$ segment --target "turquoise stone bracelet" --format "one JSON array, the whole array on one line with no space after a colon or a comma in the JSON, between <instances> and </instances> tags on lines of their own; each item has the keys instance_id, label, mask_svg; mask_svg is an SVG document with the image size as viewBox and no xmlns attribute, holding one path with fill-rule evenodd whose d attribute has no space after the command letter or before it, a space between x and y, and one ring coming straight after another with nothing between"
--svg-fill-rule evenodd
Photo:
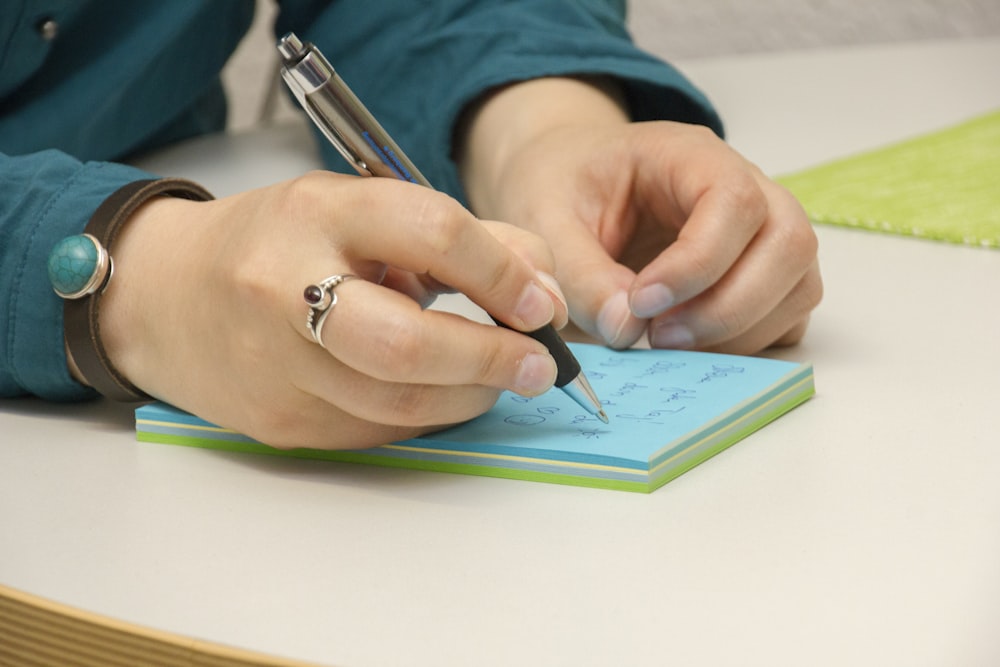
<instances>
[{"instance_id":1,"label":"turquoise stone bracelet","mask_svg":"<svg viewBox=\"0 0 1000 667\"><path fill-rule=\"evenodd\" d=\"M107 251L95 237L89 234L81 234L65 238L55 245L48 258L48 276L55 292L64 299L76 299L96 292L104 287L108 281L113 268L111 259Z\"/></svg>"},{"instance_id":2,"label":"turquoise stone bracelet","mask_svg":"<svg viewBox=\"0 0 1000 667\"><path fill-rule=\"evenodd\" d=\"M196 201L212 200L212 195L199 185L182 179L166 178L141 180L125 184L110 194L98 207L89 220L82 234L63 239L52 249L47 262L48 276L56 294L63 298L63 325L67 356L72 359L85 384L89 385L105 396L120 401L145 401L150 397L115 368L102 342L98 316L103 293L112 277L114 265L108 251L113 246L122 226L144 203L157 196L170 196Z\"/></svg>"}]
</instances>

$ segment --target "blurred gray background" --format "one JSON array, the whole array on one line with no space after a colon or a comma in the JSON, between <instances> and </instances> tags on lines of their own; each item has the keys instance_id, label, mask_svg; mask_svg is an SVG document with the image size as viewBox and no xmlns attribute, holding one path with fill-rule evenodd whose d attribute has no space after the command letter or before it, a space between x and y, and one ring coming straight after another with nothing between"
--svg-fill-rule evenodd
<instances>
[{"instance_id":1,"label":"blurred gray background","mask_svg":"<svg viewBox=\"0 0 1000 667\"><path fill-rule=\"evenodd\" d=\"M822 48L834 46L920 40L970 38L1000 34L1000 0L749 0L631 0L629 23L634 38L645 49L667 59L685 60L725 55ZM230 94L230 130L238 131L258 124L269 91L275 88L277 67L271 25L276 10L274 0L259 0L255 24L224 72L224 82ZM282 94L272 117L279 119L293 112Z\"/></svg>"}]
</instances>

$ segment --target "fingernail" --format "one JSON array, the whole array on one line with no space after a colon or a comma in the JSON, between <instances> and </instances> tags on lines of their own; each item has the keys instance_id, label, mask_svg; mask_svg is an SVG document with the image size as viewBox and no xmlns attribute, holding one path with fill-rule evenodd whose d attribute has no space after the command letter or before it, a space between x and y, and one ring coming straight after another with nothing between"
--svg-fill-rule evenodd
<instances>
[{"instance_id":1,"label":"fingernail","mask_svg":"<svg viewBox=\"0 0 1000 667\"><path fill-rule=\"evenodd\" d=\"M654 348L677 349L690 349L694 347L695 341L693 333L687 326L673 322L668 322L655 326L650 333L650 345Z\"/></svg>"},{"instance_id":2,"label":"fingernail","mask_svg":"<svg viewBox=\"0 0 1000 667\"><path fill-rule=\"evenodd\" d=\"M671 290L664 285L658 283L644 287L633 294L630 303L631 312L637 317L644 319L653 318L669 309L674 304L674 296Z\"/></svg>"},{"instance_id":3,"label":"fingernail","mask_svg":"<svg viewBox=\"0 0 1000 667\"><path fill-rule=\"evenodd\" d=\"M532 396L540 394L548 390L555 383L557 372L556 364L550 354L532 353L523 358L519 366L514 389L519 394Z\"/></svg>"},{"instance_id":4,"label":"fingernail","mask_svg":"<svg viewBox=\"0 0 1000 667\"><path fill-rule=\"evenodd\" d=\"M555 311L550 297L544 289L533 281L525 287L516 306L514 314L521 322L526 329L531 330L539 328L551 321Z\"/></svg>"},{"instance_id":5,"label":"fingernail","mask_svg":"<svg viewBox=\"0 0 1000 667\"><path fill-rule=\"evenodd\" d=\"M627 323L631 313L628 304L628 294L624 291L620 291L608 298L598 314L596 324L598 332L607 344L614 347Z\"/></svg>"},{"instance_id":6,"label":"fingernail","mask_svg":"<svg viewBox=\"0 0 1000 667\"><path fill-rule=\"evenodd\" d=\"M561 301L562 305L568 309L568 305L565 297L555 277L547 272L537 271L536 274L538 278L552 294L554 296Z\"/></svg>"}]
</instances>

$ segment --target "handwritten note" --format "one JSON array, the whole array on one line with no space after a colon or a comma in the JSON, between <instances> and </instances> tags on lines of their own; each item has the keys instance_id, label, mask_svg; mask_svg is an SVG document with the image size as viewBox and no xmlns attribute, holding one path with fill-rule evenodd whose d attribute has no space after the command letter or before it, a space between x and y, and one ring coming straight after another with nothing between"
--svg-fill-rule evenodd
<instances>
[{"instance_id":1,"label":"handwritten note","mask_svg":"<svg viewBox=\"0 0 1000 667\"><path fill-rule=\"evenodd\" d=\"M573 349L611 421L607 425L584 411L561 392L555 390L531 399L506 392L492 410L476 420L424 438L447 443L476 443L479 447L492 446L494 452L511 454L540 449L620 463L627 461L646 463L655 452L694 430L710 424L732 408L759 395L796 368L797 364L760 358L679 351L649 350L616 351L596 346L572 345Z\"/></svg>"},{"instance_id":2,"label":"handwritten note","mask_svg":"<svg viewBox=\"0 0 1000 667\"><path fill-rule=\"evenodd\" d=\"M489 412L470 422L416 439L359 451L275 450L238 433L217 427L162 403L145 406L135 412L139 440L287 456L295 456L642 491L650 491L710 457L809 398L814 392L811 366L760 358L661 350L614 351L604 347L574 344L573 349L611 421L607 425L589 414L559 390L532 399L505 392Z\"/></svg>"}]
</instances>

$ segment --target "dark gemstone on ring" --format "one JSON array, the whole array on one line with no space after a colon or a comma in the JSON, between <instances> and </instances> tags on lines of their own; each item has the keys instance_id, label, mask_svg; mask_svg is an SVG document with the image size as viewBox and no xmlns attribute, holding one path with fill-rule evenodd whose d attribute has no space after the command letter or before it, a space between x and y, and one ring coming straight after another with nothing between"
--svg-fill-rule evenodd
<instances>
[{"instance_id":1,"label":"dark gemstone on ring","mask_svg":"<svg viewBox=\"0 0 1000 667\"><path fill-rule=\"evenodd\" d=\"M304 291L303 297L308 304L313 305L320 303L323 299L324 293L322 289L316 285L309 285Z\"/></svg>"}]
</instances>

